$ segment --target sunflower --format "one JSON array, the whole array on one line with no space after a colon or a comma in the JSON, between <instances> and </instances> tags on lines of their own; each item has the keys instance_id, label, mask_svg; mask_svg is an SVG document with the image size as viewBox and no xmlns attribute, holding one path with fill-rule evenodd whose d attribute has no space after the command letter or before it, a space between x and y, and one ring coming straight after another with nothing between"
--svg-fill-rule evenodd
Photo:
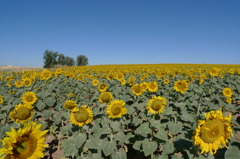
<instances>
[{"instance_id":1,"label":"sunflower","mask_svg":"<svg viewBox=\"0 0 240 159\"><path fill-rule=\"evenodd\" d=\"M212 76L213 77L218 75L219 71L219 69L214 67L215 68L211 68L209 71L210 76Z\"/></svg>"},{"instance_id":2,"label":"sunflower","mask_svg":"<svg viewBox=\"0 0 240 159\"><path fill-rule=\"evenodd\" d=\"M120 80L125 79L125 78L124 74L120 72L120 73L117 74L115 78L118 80Z\"/></svg>"},{"instance_id":3,"label":"sunflower","mask_svg":"<svg viewBox=\"0 0 240 159\"><path fill-rule=\"evenodd\" d=\"M61 68L57 68L59 69L56 69L55 73L58 75L62 73L62 69Z\"/></svg>"},{"instance_id":4,"label":"sunflower","mask_svg":"<svg viewBox=\"0 0 240 159\"><path fill-rule=\"evenodd\" d=\"M148 83L146 82L142 82L141 85L143 90L146 91L148 88Z\"/></svg>"},{"instance_id":5,"label":"sunflower","mask_svg":"<svg viewBox=\"0 0 240 159\"><path fill-rule=\"evenodd\" d=\"M3 104L4 103L4 99L2 95L0 95L0 104Z\"/></svg>"},{"instance_id":6,"label":"sunflower","mask_svg":"<svg viewBox=\"0 0 240 159\"><path fill-rule=\"evenodd\" d=\"M106 90L108 87L109 86L105 83L101 83L98 87L99 91L102 92L106 91Z\"/></svg>"},{"instance_id":7,"label":"sunflower","mask_svg":"<svg viewBox=\"0 0 240 159\"><path fill-rule=\"evenodd\" d=\"M108 114L109 118L119 118L123 115L127 113L127 109L125 107L125 102L122 100L113 100L108 106L106 112Z\"/></svg>"},{"instance_id":8,"label":"sunflower","mask_svg":"<svg viewBox=\"0 0 240 159\"><path fill-rule=\"evenodd\" d=\"M50 79L52 75L52 72L47 70L44 70L40 73L41 79L46 80Z\"/></svg>"},{"instance_id":9,"label":"sunflower","mask_svg":"<svg viewBox=\"0 0 240 159\"><path fill-rule=\"evenodd\" d=\"M224 88L222 92L225 97L230 98L231 98L232 94L232 92L231 88L227 87L225 88Z\"/></svg>"},{"instance_id":10,"label":"sunflower","mask_svg":"<svg viewBox=\"0 0 240 159\"><path fill-rule=\"evenodd\" d=\"M99 82L97 79L93 79L95 80L92 80L92 84L95 86L96 86L100 83Z\"/></svg>"},{"instance_id":11,"label":"sunflower","mask_svg":"<svg viewBox=\"0 0 240 159\"><path fill-rule=\"evenodd\" d=\"M10 112L10 118L17 123L18 122L22 123L22 124L30 120L31 120L32 116L33 116L34 110L32 106L30 105L24 104L20 104L16 106L14 110Z\"/></svg>"},{"instance_id":12,"label":"sunflower","mask_svg":"<svg viewBox=\"0 0 240 159\"><path fill-rule=\"evenodd\" d=\"M180 81L176 81L174 84L174 89L177 91L181 92L183 94L187 91L188 87L188 83L184 80Z\"/></svg>"},{"instance_id":13,"label":"sunflower","mask_svg":"<svg viewBox=\"0 0 240 159\"><path fill-rule=\"evenodd\" d=\"M22 95L22 99L23 103L30 105L34 104L37 100L39 98L37 98L35 93L33 92L26 92L26 93Z\"/></svg>"},{"instance_id":14,"label":"sunflower","mask_svg":"<svg viewBox=\"0 0 240 159\"><path fill-rule=\"evenodd\" d=\"M145 109L147 109L149 113L155 114L159 114L163 112L165 108L166 104L166 99L160 96L155 96L150 100L149 100L147 104L149 106Z\"/></svg>"},{"instance_id":15,"label":"sunflower","mask_svg":"<svg viewBox=\"0 0 240 159\"><path fill-rule=\"evenodd\" d=\"M32 83L32 80L30 78L26 78L23 82L25 86L29 87Z\"/></svg>"},{"instance_id":16,"label":"sunflower","mask_svg":"<svg viewBox=\"0 0 240 159\"><path fill-rule=\"evenodd\" d=\"M153 81L149 83L148 86L148 91L152 92L156 92L158 89L158 83L155 81Z\"/></svg>"},{"instance_id":17,"label":"sunflower","mask_svg":"<svg viewBox=\"0 0 240 159\"><path fill-rule=\"evenodd\" d=\"M133 94L137 96L141 95L144 91L144 90L141 84L136 84L134 85L133 85L131 90Z\"/></svg>"},{"instance_id":18,"label":"sunflower","mask_svg":"<svg viewBox=\"0 0 240 159\"><path fill-rule=\"evenodd\" d=\"M22 81L18 80L15 82L15 86L19 87L18 88L22 87L23 83Z\"/></svg>"},{"instance_id":19,"label":"sunflower","mask_svg":"<svg viewBox=\"0 0 240 159\"><path fill-rule=\"evenodd\" d=\"M199 120L198 123L196 130L195 129L193 137L194 143L194 145L199 146L201 150L201 154L210 152L211 154L215 154L218 149L223 147L224 146L228 148L226 144L227 144L229 139L230 139L231 134L233 137L231 120L232 115L231 114L227 117L224 117L222 113L222 109L215 111L210 111L209 113L205 113L204 115L206 119L204 120Z\"/></svg>"},{"instance_id":20,"label":"sunflower","mask_svg":"<svg viewBox=\"0 0 240 159\"><path fill-rule=\"evenodd\" d=\"M136 77L132 75L128 78L128 83L130 86L134 84L136 80Z\"/></svg>"},{"instance_id":21,"label":"sunflower","mask_svg":"<svg viewBox=\"0 0 240 159\"><path fill-rule=\"evenodd\" d=\"M67 96L70 98L72 98L74 95L74 93L70 92L70 94L69 92Z\"/></svg>"},{"instance_id":22,"label":"sunflower","mask_svg":"<svg viewBox=\"0 0 240 159\"><path fill-rule=\"evenodd\" d=\"M36 159L45 157L43 152L45 147L48 147L48 144L44 144L46 140L45 135L48 131L49 130L40 131L42 125L40 124L37 125L36 122L31 122L24 125L23 128L19 128L16 132L16 130L12 128L11 132L7 132L5 133L9 136L2 139L2 144L3 148L0 149L0 156L3 155L1 158L4 159Z\"/></svg>"},{"instance_id":23,"label":"sunflower","mask_svg":"<svg viewBox=\"0 0 240 159\"><path fill-rule=\"evenodd\" d=\"M169 84L170 82L171 81L167 78L163 80L164 85L165 84Z\"/></svg>"},{"instance_id":24,"label":"sunflower","mask_svg":"<svg viewBox=\"0 0 240 159\"><path fill-rule=\"evenodd\" d=\"M232 98L228 98L227 97L226 102L231 104L232 102Z\"/></svg>"},{"instance_id":25,"label":"sunflower","mask_svg":"<svg viewBox=\"0 0 240 159\"><path fill-rule=\"evenodd\" d=\"M65 108L71 110L77 106L77 103L75 101L71 100L67 100L66 102L65 100L64 107Z\"/></svg>"},{"instance_id":26,"label":"sunflower","mask_svg":"<svg viewBox=\"0 0 240 159\"><path fill-rule=\"evenodd\" d=\"M78 110L78 108L73 108L70 115L70 121L73 123L71 124L77 125L81 127L86 124L89 124L93 119L93 114L90 108L84 105L85 106L81 106Z\"/></svg>"},{"instance_id":27,"label":"sunflower","mask_svg":"<svg viewBox=\"0 0 240 159\"><path fill-rule=\"evenodd\" d=\"M84 75L82 74L78 74L77 79L81 81L82 80L84 80Z\"/></svg>"},{"instance_id":28,"label":"sunflower","mask_svg":"<svg viewBox=\"0 0 240 159\"><path fill-rule=\"evenodd\" d=\"M102 92L99 97L98 99L100 103L107 103L112 100L113 97L111 93L109 92Z\"/></svg>"}]
</instances>

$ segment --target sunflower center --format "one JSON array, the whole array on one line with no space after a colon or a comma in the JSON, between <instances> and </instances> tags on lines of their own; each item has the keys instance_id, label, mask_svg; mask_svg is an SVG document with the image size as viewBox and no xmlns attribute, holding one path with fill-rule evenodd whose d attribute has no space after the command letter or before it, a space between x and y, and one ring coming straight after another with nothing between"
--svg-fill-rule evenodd
<instances>
[{"instance_id":1,"label":"sunflower center","mask_svg":"<svg viewBox=\"0 0 240 159\"><path fill-rule=\"evenodd\" d=\"M120 104L114 104L111 109L111 110L114 115L119 115L117 114L121 113L122 109L122 105Z\"/></svg>"},{"instance_id":2,"label":"sunflower center","mask_svg":"<svg viewBox=\"0 0 240 159\"><path fill-rule=\"evenodd\" d=\"M31 115L31 113L30 109L26 108L22 107L24 108L19 108L16 113L15 117L21 120L25 120L29 118Z\"/></svg>"},{"instance_id":3,"label":"sunflower center","mask_svg":"<svg viewBox=\"0 0 240 159\"><path fill-rule=\"evenodd\" d=\"M28 102L32 102L34 100L33 96L27 96L26 99Z\"/></svg>"},{"instance_id":4,"label":"sunflower center","mask_svg":"<svg viewBox=\"0 0 240 159\"><path fill-rule=\"evenodd\" d=\"M150 87L151 89L155 89L155 85L154 84L150 84Z\"/></svg>"},{"instance_id":5,"label":"sunflower center","mask_svg":"<svg viewBox=\"0 0 240 159\"><path fill-rule=\"evenodd\" d=\"M178 84L178 88L181 90L185 89L185 85L181 82Z\"/></svg>"},{"instance_id":6,"label":"sunflower center","mask_svg":"<svg viewBox=\"0 0 240 159\"><path fill-rule=\"evenodd\" d=\"M17 141L18 142L13 145L13 153L10 158L19 159L27 159L32 156L35 151L36 151L37 145L37 139L35 137L31 136L26 135L28 136L23 136L18 138Z\"/></svg>"},{"instance_id":7,"label":"sunflower center","mask_svg":"<svg viewBox=\"0 0 240 159\"><path fill-rule=\"evenodd\" d=\"M136 93L141 93L141 88L139 86L134 89Z\"/></svg>"},{"instance_id":8,"label":"sunflower center","mask_svg":"<svg viewBox=\"0 0 240 159\"><path fill-rule=\"evenodd\" d=\"M101 86L100 84L100 88L102 91L105 87L105 85L103 83Z\"/></svg>"},{"instance_id":9,"label":"sunflower center","mask_svg":"<svg viewBox=\"0 0 240 159\"><path fill-rule=\"evenodd\" d=\"M89 116L88 112L86 110L82 109L80 109L79 112L74 113L74 118L79 122L84 122L88 120Z\"/></svg>"},{"instance_id":10,"label":"sunflower center","mask_svg":"<svg viewBox=\"0 0 240 159\"><path fill-rule=\"evenodd\" d=\"M102 96L102 101L105 102L109 102L110 100L110 95L108 93L104 93Z\"/></svg>"},{"instance_id":11,"label":"sunflower center","mask_svg":"<svg viewBox=\"0 0 240 159\"><path fill-rule=\"evenodd\" d=\"M157 100L153 101L153 102L151 106L153 110L157 111L161 108L162 104L162 102L158 100Z\"/></svg>"},{"instance_id":12,"label":"sunflower center","mask_svg":"<svg viewBox=\"0 0 240 159\"><path fill-rule=\"evenodd\" d=\"M217 140L223 135L224 135L224 123L218 119L212 119L214 120L209 120L205 123L205 127L203 127L203 132L202 130L201 136L202 140L207 143L212 143Z\"/></svg>"}]
</instances>

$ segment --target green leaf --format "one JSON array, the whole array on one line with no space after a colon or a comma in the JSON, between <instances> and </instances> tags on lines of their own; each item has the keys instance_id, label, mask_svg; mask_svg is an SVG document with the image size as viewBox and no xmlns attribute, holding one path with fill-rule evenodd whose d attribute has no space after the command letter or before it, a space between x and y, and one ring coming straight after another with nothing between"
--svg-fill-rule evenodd
<instances>
[{"instance_id":1,"label":"green leaf","mask_svg":"<svg viewBox=\"0 0 240 159\"><path fill-rule=\"evenodd\" d=\"M151 133L151 129L149 128L149 124L150 123L146 122L144 123L137 128L135 132L137 133L135 134L142 134L140 135L147 134Z\"/></svg>"},{"instance_id":2,"label":"green leaf","mask_svg":"<svg viewBox=\"0 0 240 159\"><path fill-rule=\"evenodd\" d=\"M110 126L114 129L113 130L118 132L121 128L120 129L121 123L117 121L111 121L111 122Z\"/></svg>"},{"instance_id":3,"label":"green leaf","mask_svg":"<svg viewBox=\"0 0 240 159\"><path fill-rule=\"evenodd\" d=\"M136 150L140 150L141 149L142 141L137 141L133 144L133 148Z\"/></svg>"},{"instance_id":4,"label":"green leaf","mask_svg":"<svg viewBox=\"0 0 240 159\"><path fill-rule=\"evenodd\" d=\"M173 109L171 107L167 107L164 111L163 113L166 115L171 115L176 114L176 112L171 110Z\"/></svg>"},{"instance_id":5,"label":"green leaf","mask_svg":"<svg viewBox=\"0 0 240 159\"><path fill-rule=\"evenodd\" d=\"M126 151L122 148L119 148L121 149L117 152L113 152L112 157L114 159L127 159Z\"/></svg>"},{"instance_id":6,"label":"green leaf","mask_svg":"<svg viewBox=\"0 0 240 159\"><path fill-rule=\"evenodd\" d=\"M108 142L104 145L103 150L103 151L106 157L107 156L108 156L112 154L114 150L115 148L116 150L116 142L115 141L112 141Z\"/></svg>"},{"instance_id":7,"label":"green leaf","mask_svg":"<svg viewBox=\"0 0 240 159\"><path fill-rule=\"evenodd\" d=\"M231 148L229 149L225 152L225 159L239 159L240 157L240 151L238 147L236 146L232 146L228 148Z\"/></svg>"},{"instance_id":8,"label":"green leaf","mask_svg":"<svg viewBox=\"0 0 240 159\"><path fill-rule=\"evenodd\" d=\"M102 140L99 139L93 136L89 136L89 138L86 142L84 146L85 147L86 146L88 148L93 149L97 149L101 148L102 144Z\"/></svg>"},{"instance_id":9,"label":"green leaf","mask_svg":"<svg viewBox=\"0 0 240 159\"><path fill-rule=\"evenodd\" d=\"M173 135L175 135L181 132L182 131L182 127L181 123L178 123L176 124L172 122L169 122L168 125L168 127L170 131Z\"/></svg>"},{"instance_id":10,"label":"green leaf","mask_svg":"<svg viewBox=\"0 0 240 159\"><path fill-rule=\"evenodd\" d=\"M51 97L44 98L44 102L45 102L47 106L53 106L55 104L56 100L55 98L51 96Z\"/></svg>"},{"instance_id":11,"label":"green leaf","mask_svg":"<svg viewBox=\"0 0 240 159\"><path fill-rule=\"evenodd\" d=\"M129 143L129 141L125 134L120 130L117 134L114 135L114 138L119 141L127 144Z\"/></svg>"},{"instance_id":12,"label":"green leaf","mask_svg":"<svg viewBox=\"0 0 240 159\"><path fill-rule=\"evenodd\" d=\"M41 111L45 108L46 104L44 104L42 100L38 100L36 107Z\"/></svg>"},{"instance_id":13,"label":"green leaf","mask_svg":"<svg viewBox=\"0 0 240 159\"><path fill-rule=\"evenodd\" d=\"M170 154L174 152L175 148L174 149L174 144L173 143L169 143L169 142L163 145L163 154Z\"/></svg>"},{"instance_id":14,"label":"green leaf","mask_svg":"<svg viewBox=\"0 0 240 159\"><path fill-rule=\"evenodd\" d=\"M56 112L55 113L53 116L53 122L58 125L59 124L60 124L62 120L61 117L60 113Z\"/></svg>"},{"instance_id":15,"label":"green leaf","mask_svg":"<svg viewBox=\"0 0 240 159\"><path fill-rule=\"evenodd\" d=\"M182 112L181 119L188 122L195 122L195 120L194 115L189 112L188 113L185 109L181 109L181 114Z\"/></svg>"},{"instance_id":16,"label":"green leaf","mask_svg":"<svg viewBox=\"0 0 240 159\"><path fill-rule=\"evenodd\" d=\"M63 147L64 145L64 155L67 156L74 156L78 151L77 146L76 148L75 144L73 140L68 140L64 143Z\"/></svg>"},{"instance_id":17,"label":"green leaf","mask_svg":"<svg viewBox=\"0 0 240 159\"><path fill-rule=\"evenodd\" d=\"M165 130L164 129L160 129L157 133L154 134L155 137L164 141L168 141L168 139L169 141L168 136Z\"/></svg>"},{"instance_id":18,"label":"green leaf","mask_svg":"<svg viewBox=\"0 0 240 159\"><path fill-rule=\"evenodd\" d=\"M157 142L153 141L154 142L149 142L149 140L147 139L145 139L142 144L144 154L146 155L144 156L148 156L152 154L156 151L158 145Z\"/></svg>"},{"instance_id":19,"label":"green leaf","mask_svg":"<svg viewBox=\"0 0 240 159\"><path fill-rule=\"evenodd\" d=\"M50 118L52 114L51 110L45 110L42 112L42 116L46 119L50 119Z\"/></svg>"},{"instance_id":20,"label":"green leaf","mask_svg":"<svg viewBox=\"0 0 240 159\"><path fill-rule=\"evenodd\" d=\"M86 134L78 134L76 138L74 138L75 143L77 148L80 148L86 140L87 137Z\"/></svg>"}]
</instances>

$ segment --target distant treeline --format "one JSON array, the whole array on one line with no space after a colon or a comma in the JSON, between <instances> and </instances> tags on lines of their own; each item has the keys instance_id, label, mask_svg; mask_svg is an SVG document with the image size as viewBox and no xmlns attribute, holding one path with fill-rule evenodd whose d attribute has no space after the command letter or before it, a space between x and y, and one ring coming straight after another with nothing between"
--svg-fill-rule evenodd
<instances>
[{"instance_id":1,"label":"distant treeline","mask_svg":"<svg viewBox=\"0 0 240 159\"><path fill-rule=\"evenodd\" d=\"M84 66L88 65L88 58L86 56L82 55L77 56L76 61L72 57L66 56L64 54L53 51L47 50L45 50L43 55L44 63L44 68L51 68L57 65L66 66Z\"/></svg>"}]
</instances>

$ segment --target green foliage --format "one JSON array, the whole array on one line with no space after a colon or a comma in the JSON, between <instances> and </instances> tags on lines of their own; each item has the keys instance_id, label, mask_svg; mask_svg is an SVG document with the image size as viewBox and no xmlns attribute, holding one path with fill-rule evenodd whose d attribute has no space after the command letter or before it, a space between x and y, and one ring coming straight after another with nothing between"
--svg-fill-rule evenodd
<instances>
[{"instance_id":1,"label":"green foliage","mask_svg":"<svg viewBox=\"0 0 240 159\"><path fill-rule=\"evenodd\" d=\"M76 61L76 65L79 66L84 66L88 65L88 58L84 55L79 55L78 57L77 55Z\"/></svg>"}]
</instances>

